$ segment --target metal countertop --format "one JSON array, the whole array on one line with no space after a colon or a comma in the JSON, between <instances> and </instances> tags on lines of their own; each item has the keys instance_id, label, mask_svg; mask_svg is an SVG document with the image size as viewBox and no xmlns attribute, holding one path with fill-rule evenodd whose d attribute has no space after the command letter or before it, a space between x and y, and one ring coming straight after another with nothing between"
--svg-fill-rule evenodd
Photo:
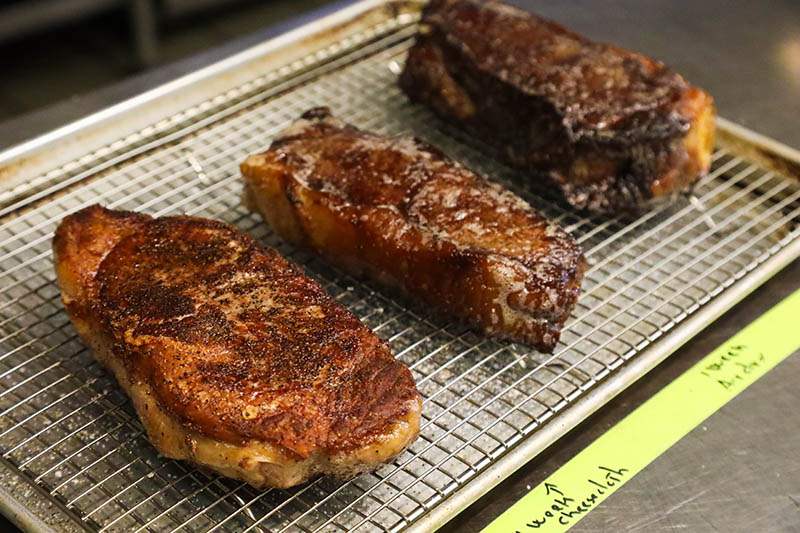
<instances>
[{"instance_id":1,"label":"metal countertop","mask_svg":"<svg viewBox=\"0 0 800 533\"><path fill-rule=\"evenodd\" d=\"M704 531L800 531L800 412L794 407L800 403L800 389L795 385L800 374L800 354L796 353L697 428L581 521L572 531L640 531L667 530ZM513 3L554 19L594 39L609 41L663 60L714 96L721 115L794 147L800 147L800 6L795 0L677 2L666 0L565 0L557 3L543 0L517 0ZM700 358L800 286L800 261L795 262L673 355L668 360L448 524L443 531L477 531L599 435ZM10 145L138 93L288 29L295 24L286 24L240 38L229 44L103 90L0 125L0 147ZM348 3L339 1L326 10Z\"/></svg>"}]
</instances>

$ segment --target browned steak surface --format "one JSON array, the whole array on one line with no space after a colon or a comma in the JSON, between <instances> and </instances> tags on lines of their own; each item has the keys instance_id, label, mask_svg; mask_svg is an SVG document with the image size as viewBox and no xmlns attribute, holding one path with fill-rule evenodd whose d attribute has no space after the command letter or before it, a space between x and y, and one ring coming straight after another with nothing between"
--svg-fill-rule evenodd
<instances>
[{"instance_id":1,"label":"browned steak surface","mask_svg":"<svg viewBox=\"0 0 800 533\"><path fill-rule=\"evenodd\" d=\"M500 149L505 158L535 175L547 177L573 206L599 211L639 208L686 190L709 169L715 114L712 98L657 61L607 44L594 43L552 22L495 1L465 0L433 0L424 10L421 35L409 54L400 84L412 100L427 104L442 117L462 127Z\"/></svg>"},{"instance_id":2,"label":"browned steak surface","mask_svg":"<svg viewBox=\"0 0 800 533\"><path fill-rule=\"evenodd\" d=\"M578 296L583 269L582 251L570 235L541 216L520 198L498 185L490 183L450 159L431 146L411 137L389 139L357 129L334 118L325 107L311 110L276 139L266 153L250 156L241 166L250 199L282 237L314 251L354 273L364 273L400 289L449 316L468 321L487 332L526 343L547 351L552 350Z\"/></svg>"},{"instance_id":3,"label":"browned steak surface","mask_svg":"<svg viewBox=\"0 0 800 533\"><path fill-rule=\"evenodd\" d=\"M182 426L207 438L236 445L255 441L273 444L285 453L286 461L352 451L373 444L419 407L419 397L409 370L393 358L387 345L317 284L271 248L258 246L252 238L221 222L182 216L155 218L93 206L64 219L57 232L55 242L57 268L66 306L74 321L91 323L91 336L103 337L124 374L117 379L146 383L162 409ZM418 428L410 424L404 436L404 444L413 439Z\"/></svg>"}]
</instances>

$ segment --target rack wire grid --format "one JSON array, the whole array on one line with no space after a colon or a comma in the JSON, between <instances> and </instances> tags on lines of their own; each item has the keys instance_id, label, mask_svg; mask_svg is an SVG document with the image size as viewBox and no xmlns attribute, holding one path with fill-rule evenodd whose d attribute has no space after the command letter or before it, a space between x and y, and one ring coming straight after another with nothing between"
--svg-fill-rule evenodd
<instances>
[{"instance_id":1,"label":"rack wire grid","mask_svg":"<svg viewBox=\"0 0 800 533\"><path fill-rule=\"evenodd\" d=\"M89 531L396 531L414 523L560 412L567 409L642 350L799 236L800 186L721 149L714 151L712 172L698 183L692 198L661 206L639 216L585 216L568 210L542 192L532 193L523 176L495 162L488 148L442 123L422 107L410 105L397 86L397 76L417 28L414 16L400 15L246 85L184 114L155 144L120 143L97 158L77 161L51 173L52 182L28 183L31 193L4 206L0 214L0 447L3 462ZM258 491L241 482L210 475L187 464L160 457L147 440L130 404L113 379L94 362L63 310L54 277L50 245L54 229L62 217L92 203L161 215L183 213L227 221L304 266L335 297L390 343L395 356L411 368L425 403L420 438L391 464L347 482L322 477L293 489ZM241 206L238 165L246 155L265 149L273 136L309 107L328 104L339 117L359 126L388 134L414 132L479 172L501 182L572 233L584 247L589 266L579 301L553 356L483 337L461 326L445 322L367 282L350 277L281 242L260 219Z\"/></svg>"}]
</instances>

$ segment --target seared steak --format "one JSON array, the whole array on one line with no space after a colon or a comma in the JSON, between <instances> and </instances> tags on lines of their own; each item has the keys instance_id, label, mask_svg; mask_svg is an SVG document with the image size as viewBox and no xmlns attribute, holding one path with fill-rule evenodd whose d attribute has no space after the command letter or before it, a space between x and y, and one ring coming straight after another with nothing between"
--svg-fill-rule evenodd
<instances>
[{"instance_id":1,"label":"seared steak","mask_svg":"<svg viewBox=\"0 0 800 533\"><path fill-rule=\"evenodd\" d=\"M326 107L311 110L277 138L267 152L248 157L241 167L249 200L281 236L298 245L315 251L331 262L357 274L363 273L405 292L448 316L467 321L488 333L526 343L545 351L552 350L577 298L583 273L582 251L570 235L541 216L520 198L497 184L491 184L418 139L404 137L392 140L357 129L334 118Z\"/></svg>"},{"instance_id":2,"label":"seared steak","mask_svg":"<svg viewBox=\"0 0 800 533\"><path fill-rule=\"evenodd\" d=\"M660 200L667 200L688 189L709 169L713 139L715 111L712 98L657 61L611 45L594 43L555 23L497 2L474 0L433 0L424 10L420 36L410 52L399 83L412 100L430 106L437 114L496 147L509 162L528 171L532 178L554 185L572 206L595 211L638 210Z\"/></svg>"},{"instance_id":3,"label":"seared steak","mask_svg":"<svg viewBox=\"0 0 800 533\"><path fill-rule=\"evenodd\" d=\"M77 330L131 398L152 444L165 456L190 461L260 487L289 487L320 473L348 477L376 467L398 454L418 434L421 402L409 370L393 358L387 346L343 306L325 294L321 287L272 249L258 246L252 239L228 225L210 220L180 216L157 218L92 206L64 219L56 232L54 243L57 276L66 308Z\"/></svg>"}]
</instances>

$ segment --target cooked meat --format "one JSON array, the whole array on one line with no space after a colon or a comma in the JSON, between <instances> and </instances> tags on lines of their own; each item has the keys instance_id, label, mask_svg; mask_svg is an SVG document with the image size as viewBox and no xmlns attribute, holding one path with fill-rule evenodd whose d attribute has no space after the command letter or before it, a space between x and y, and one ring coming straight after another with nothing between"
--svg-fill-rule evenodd
<instances>
[{"instance_id":1,"label":"cooked meat","mask_svg":"<svg viewBox=\"0 0 800 533\"><path fill-rule=\"evenodd\" d=\"M498 2L473 0L433 0L424 10L420 36L410 52L399 83L412 100L429 105L437 114L495 146L510 163L527 170L533 178L554 185L571 205L594 211L638 210L660 200L668 200L685 191L708 171L713 141L715 111L712 98L657 61L610 45L592 42L554 23Z\"/></svg>"},{"instance_id":2,"label":"cooked meat","mask_svg":"<svg viewBox=\"0 0 800 533\"><path fill-rule=\"evenodd\" d=\"M328 260L356 274L363 273L406 292L446 315L467 321L492 334L527 343L547 352L552 350L578 296L583 270L582 251L569 234L546 220L521 199L496 184L489 183L425 143L409 137L391 140L351 127L333 117L326 107L311 110L275 140L267 153L249 156L241 166L246 184L246 197L284 239L315 251Z\"/></svg>"},{"instance_id":3,"label":"cooked meat","mask_svg":"<svg viewBox=\"0 0 800 533\"><path fill-rule=\"evenodd\" d=\"M53 240L57 275L67 313L97 359L111 371L131 398L150 439L163 456L188 460L258 487L286 487L303 482L319 472L346 477L374 468L396 455L418 435L421 401L409 370L391 356L387 345L313 281L269 247L260 247L249 237L221 222L182 216L157 218L93 206L63 219Z\"/></svg>"}]
</instances>

